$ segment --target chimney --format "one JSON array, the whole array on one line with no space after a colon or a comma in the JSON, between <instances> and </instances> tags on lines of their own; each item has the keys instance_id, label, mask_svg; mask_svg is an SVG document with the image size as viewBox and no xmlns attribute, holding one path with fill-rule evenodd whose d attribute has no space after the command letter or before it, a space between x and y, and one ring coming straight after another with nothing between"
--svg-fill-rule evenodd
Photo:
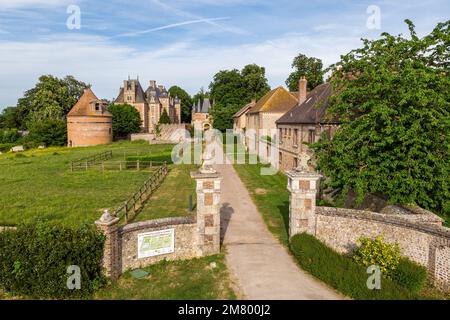
<instances>
[{"instance_id":1,"label":"chimney","mask_svg":"<svg viewBox=\"0 0 450 320\"><path fill-rule=\"evenodd\" d=\"M251 102L251 104L256 104L256 98L253 98Z\"/></svg>"},{"instance_id":2,"label":"chimney","mask_svg":"<svg viewBox=\"0 0 450 320\"><path fill-rule=\"evenodd\" d=\"M305 77L303 75L299 81L299 104L301 104L306 100L307 92L307 81Z\"/></svg>"},{"instance_id":3,"label":"chimney","mask_svg":"<svg viewBox=\"0 0 450 320\"><path fill-rule=\"evenodd\" d=\"M154 80L150 80L150 86L151 88L155 88L156 86L156 81Z\"/></svg>"}]
</instances>

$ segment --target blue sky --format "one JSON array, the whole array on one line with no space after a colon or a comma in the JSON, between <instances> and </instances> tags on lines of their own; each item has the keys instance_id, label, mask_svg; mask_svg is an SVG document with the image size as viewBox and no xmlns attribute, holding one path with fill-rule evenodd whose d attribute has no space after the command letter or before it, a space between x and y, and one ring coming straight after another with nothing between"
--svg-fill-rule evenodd
<instances>
[{"instance_id":1,"label":"blue sky","mask_svg":"<svg viewBox=\"0 0 450 320\"><path fill-rule=\"evenodd\" d=\"M61 77L70 74L81 80L92 84L94 92L101 98L112 99L117 95L120 85L130 75L133 79L138 75L144 88L152 78L167 87L177 84L193 94L202 86L206 88L215 72L225 69L240 68L249 63L256 63L265 67L271 87L282 86L289 73L292 60L299 52L320 58L328 65L339 60L340 55L360 46L360 38L375 38L385 31L395 34L408 32L403 21L406 17L414 21L420 36L430 32L437 23L449 19L450 4L448 0L373 1L325 0L313 1L291 0L147 0L137 1L115 0L103 1L81 0L0 0L0 108L15 104L24 91L34 86L39 76L43 74L51 74ZM77 5L81 10L81 29L68 30L66 23L69 16L67 9L69 5ZM377 5L381 11L381 29L370 29L365 25L369 15L367 8L371 5Z\"/></svg>"}]
</instances>

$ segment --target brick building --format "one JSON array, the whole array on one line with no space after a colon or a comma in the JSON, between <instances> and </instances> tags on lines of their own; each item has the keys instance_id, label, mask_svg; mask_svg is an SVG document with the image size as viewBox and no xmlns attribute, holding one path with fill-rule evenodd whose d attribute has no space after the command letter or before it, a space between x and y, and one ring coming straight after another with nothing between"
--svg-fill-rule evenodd
<instances>
[{"instance_id":1,"label":"brick building","mask_svg":"<svg viewBox=\"0 0 450 320\"><path fill-rule=\"evenodd\" d=\"M99 100L89 87L84 92L78 101L67 115L68 147L88 146L111 143L112 141L112 114L107 111L107 102L103 100Z\"/></svg>"},{"instance_id":2,"label":"brick building","mask_svg":"<svg viewBox=\"0 0 450 320\"><path fill-rule=\"evenodd\" d=\"M286 113L280 118L276 122L278 133L279 143L278 168L281 170L288 170L302 165L311 169L313 165L307 163L312 158L312 152L305 143L315 143L324 131L331 138L337 129L339 124L337 120L327 120L325 117L328 99L332 93L332 89L329 83L322 84L313 89L311 92L307 93L306 88L307 83L306 79L302 78L299 85L299 104Z\"/></svg>"},{"instance_id":3,"label":"brick building","mask_svg":"<svg viewBox=\"0 0 450 320\"><path fill-rule=\"evenodd\" d=\"M138 79L129 79L124 81L124 85L120 89L119 94L114 103L117 104L123 104L125 103L134 106L139 111L142 122L142 132L147 133L153 133L154 132L164 110L166 111L172 123L177 124L181 123L181 100L177 97L171 97L165 87L161 85L157 85L155 80L151 80L149 83L149 87L144 91Z\"/></svg>"},{"instance_id":4,"label":"brick building","mask_svg":"<svg viewBox=\"0 0 450 320\"><path fill-rule=\"evenodd\" d=\"M211 108L211 104L210 100L207 98L202 101L199 100L196 105L195 104L192 108L192 124L194 128L194 130L206 130L212 127L211 119L210 116L209 112Z\"/></svg>"}]
</instances>

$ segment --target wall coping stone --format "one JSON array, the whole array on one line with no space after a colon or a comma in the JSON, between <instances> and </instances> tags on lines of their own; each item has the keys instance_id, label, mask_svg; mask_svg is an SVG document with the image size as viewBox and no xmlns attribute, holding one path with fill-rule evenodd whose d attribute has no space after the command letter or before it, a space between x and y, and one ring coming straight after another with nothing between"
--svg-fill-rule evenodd
<instances>
[{"instance_id":1,"label":"wall coping stone","mask_svg":"<svg viewBox=\"0 0 450 320\"><path fill-rule=\"evenodd\" d=\"M450 241L450 229L439 225L421 224L416 221L412 221L407 219L401 215L384 214L363 210L317 206L316 211L316 215L333 216L338 216L346 218L351 218L361 220L370 220L412 229L446 238Z\"/></svg>"},{"instance_id":2,"label":"wall coping stone","mask_svg":"<svg viewBox=\"0 0 450 320\"><path fill-rule=\"evenodd\" d=\"M120 235L142 229L148 228L161 227L173 225L194 224L196 221L196 217L191 215L190 216L180 217L173 217L150 220L128 224L124 226L119 229L119 233Z\"/></svg>"}]
</instances>

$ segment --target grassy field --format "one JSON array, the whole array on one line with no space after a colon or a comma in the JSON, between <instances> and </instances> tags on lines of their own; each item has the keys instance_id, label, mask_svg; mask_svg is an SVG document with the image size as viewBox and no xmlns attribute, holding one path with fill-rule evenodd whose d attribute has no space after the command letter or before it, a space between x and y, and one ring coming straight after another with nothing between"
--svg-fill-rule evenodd
<instances>
[{"instance_id":1,"label":"grassy field","mask_svg":"<svg viewBox=\"0 0 450 320\"><path fill-rule=\"evenodd\" d=\"M154 299L163 300L230 299L236 299L228 273L224 261L224 256L221 254L203 258L181 261L166 262L165 261L142 269L150 274L144 278L138 279L134 278L129 272L122 275L120 279L115 283L113 283L102 289L95 296L96 299L136 300L147 300ZM215 262L215 269L210 265Z\"/></svg>"},{"instance_id":2,"label":"grassy field","mask_svg":"<svg viewBox=\"0 0 450 320\"><path fill-rule=\"evenodd\" d=\"M85 223L91 223L100 217L102 211L106 208L114 209L129 197L145 180L151 173L147 171L108 171L94 170L70 172L70 162L101 152L109 150L113 151L113 160L123 160L126 156L165 153L174 145L151 145L141 142L128 142L124 141L102 146L79 148L51 148L39 150L32 150L17 154L0 154L0 225L14 225L27 222L32 222L38 219L60 222L67 226L75 226Z\"/></svg>"},{"instance_id":3,"label":"grassy field","mask_svg":"<svg viewBox=\"0 0 450 320\"><path fill-rule=\"evenodd\" d=\"M192 195L193 203L193 208L195 209L196 198L195 189L195 181L190 176L190 172L197 169L197 165L170 165L168 174L163 182L155 192L151 196L149 200L145 203L144 207L134 221L143 221L156 218L175 217L190 214L189 207L189 196Z\"/></svg>"}]
</instances>

